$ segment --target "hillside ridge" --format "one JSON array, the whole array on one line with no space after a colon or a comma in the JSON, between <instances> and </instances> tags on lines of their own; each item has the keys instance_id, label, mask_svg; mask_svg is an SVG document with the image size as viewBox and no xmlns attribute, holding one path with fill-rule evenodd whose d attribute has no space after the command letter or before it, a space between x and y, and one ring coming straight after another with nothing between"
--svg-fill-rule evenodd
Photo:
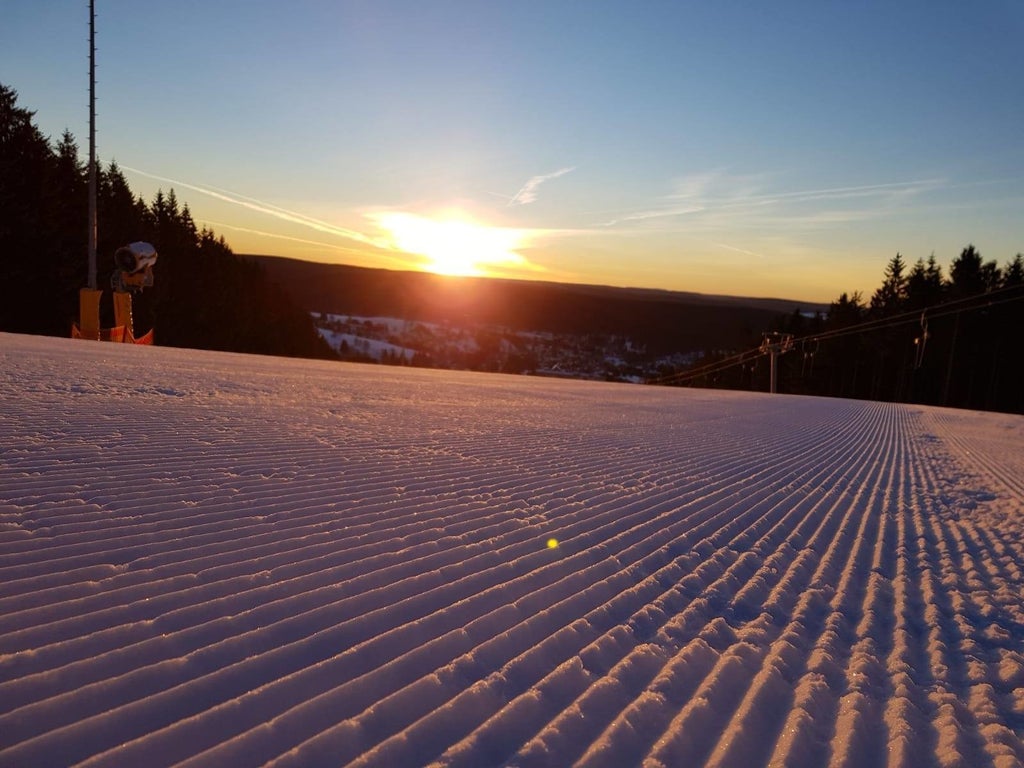
<instances>
[{"instance_id":1,"label":"hillside ridge","mask_svg":"<svg viewBox=\"0 0 1024 768\"><path fill-rule=\"evenodd\" d=\"M502 327L518 330L578 334L608 334L625 336L653 351L681 351L743 347L757 340L781 314L825 309L825 305L816 305L781 299L763 299L705 295L657 289L630 288L494 278L452 277L429 273L317 263L279 257L241 255L245 259L256 263L300 306L311 312L372 317L385 316L466 326Z\"/></svg>"},{"instance_id":2,"label":"hillside ridge","mask_svg":"<svg viewBox=\"0 0 1024 768\"><path fill-rule=\"evenodd\" d=\"M382 280L461 283L470 285L489 284L547 287L555 290L604 296L614 299L635 298L657 301L714 305L740 306L791 313L795 308L807 312L824 311L830 306L827 302L812 302L776 297L750 297L635 286L616 286L594 283L570 283L542 280L496 277L457 277L412 270L399 270L309 261L288 257L257 254L238 254L239 258L248 259L265 267L270 275L280 280L293 273L378 276Z\"/></svg>"}]
</instances>

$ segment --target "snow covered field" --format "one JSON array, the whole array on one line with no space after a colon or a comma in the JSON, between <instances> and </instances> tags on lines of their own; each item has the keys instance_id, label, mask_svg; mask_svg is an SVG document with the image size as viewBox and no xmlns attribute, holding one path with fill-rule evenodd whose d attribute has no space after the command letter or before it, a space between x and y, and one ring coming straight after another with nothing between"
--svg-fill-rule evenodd
<instances>
[{"instance_id":1,"label":"snow covered field","mask_svg":"<svg viewBox=\"0 0 1024 768\"><path fill-rule=\"evenodd\" d=\"M0 334L0 766L324 765L449 766L1013 766L1024 758L1024 418L884 404L312 362Z\"/></svg>"}]
</instances>

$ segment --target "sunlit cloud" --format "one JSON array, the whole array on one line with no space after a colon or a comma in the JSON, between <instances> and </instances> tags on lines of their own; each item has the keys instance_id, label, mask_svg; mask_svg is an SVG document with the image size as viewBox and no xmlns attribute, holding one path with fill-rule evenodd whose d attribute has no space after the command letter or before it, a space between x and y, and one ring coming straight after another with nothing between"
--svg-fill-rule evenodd
<instances>
[{"instance_id":1,"label":"sunlit cloud","mask_svg":"<svg viewBox=\"0 0 1024 768\"><path fill-rule=\"evenodd\" d=\"M524 205L532 203L537 199L537 191L540 186L546 182L563 176L575 170L575 167L566 167L549 174L535 176L529 179L509 201L507 206L513 206Z\"/></svg>"}]
</instances>

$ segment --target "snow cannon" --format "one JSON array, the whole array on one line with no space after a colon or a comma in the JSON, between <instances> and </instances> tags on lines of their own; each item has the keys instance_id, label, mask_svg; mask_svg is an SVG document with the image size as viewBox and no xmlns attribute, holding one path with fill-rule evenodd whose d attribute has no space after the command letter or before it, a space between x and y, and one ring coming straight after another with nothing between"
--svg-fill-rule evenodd
<instances>
[{"instance_id":1,"label":"snow cannon","mask_svg":"<svg viewBox=\"0 0 1024 768\"><path fill-rule=\"evenodd\" d=\"M140 337L135 336L132 309L132 293L153 285L153 267L157 260L157 252L151 244L139 241L117 249L114 254L115 268L111 276L111 285L113 292L114 326L110 328L100 328L100 302L104 291L89 287L80 289L79 296L80 301L79 324L72 323L71 336L75 338L153 345L153 329Z\"/></svg>"},{"instance_id":2,"label":"snow cannon","mask_svg":"<svg viewBox=\"0 0 1024 768\"><path fill-rule=\"evenodd\" d=\"M137 241L117 249L114 254L115 271L111 278L113 290L121 292L139 290L153 285L153 274L152 269L156 262L158 255L154 247L146 242Z\"/></svg>"}]
</instances>

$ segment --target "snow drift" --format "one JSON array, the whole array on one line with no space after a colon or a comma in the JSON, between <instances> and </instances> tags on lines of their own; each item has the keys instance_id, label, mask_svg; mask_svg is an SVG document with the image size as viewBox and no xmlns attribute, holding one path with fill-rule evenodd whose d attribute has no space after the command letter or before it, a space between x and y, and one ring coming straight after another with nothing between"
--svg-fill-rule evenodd
<instances>
[{"instance_id":1,"label":"snow drift","mask_svg":"<svg viewBox=\"0 0 1024 768\"><path fill-rule=\"evenodd\" d=\"M887 404L374 367L0 335L0 766L106 765L651 766L1012 766L1024 760L1024 418Z\"/></svg>"}]
</instances>

